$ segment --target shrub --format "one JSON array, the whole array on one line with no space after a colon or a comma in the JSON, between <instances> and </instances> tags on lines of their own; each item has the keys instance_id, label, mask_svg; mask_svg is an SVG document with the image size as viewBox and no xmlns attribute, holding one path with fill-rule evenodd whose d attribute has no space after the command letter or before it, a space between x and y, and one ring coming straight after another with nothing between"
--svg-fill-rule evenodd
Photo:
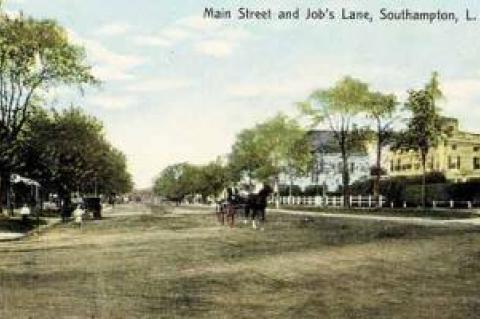
<instances>
[{"instance_id":1,"label":"shrub","mask_svg":"<svg viewBox=\"0 0 480 319\"><path fill-rule=\"evenodd\" d=\"M448 195L450 199L465 201L480 201L480 182L470 181L470 182L454 184L450 184L447 190Z\"/></svg>"},{"instance_id":2,"label":"shrub","mask_svg":"<svg viewBox=\"0 0 480 319\"><path fill-rule=\"evenodd\" d=\"M371 195L373 192L373 182L372 178L367 180L363 180L354 182L350 187L350 191L352 195Z\"/></svg>"},{"instance_id":3,"label":"shrub","mask_svg":"<svg viewBox=\"0 0 480 319\"><path fill-rule=\"evenodd\" d=\"M427 184L425 187L425 198L427 206L431 206L433 201L447 201L451 198L448 193L448 189L455 184ZM405 191L404 201L406 201L408 206L418 206L422 204L422 200L421 196L422 192L422 185L407 185Z\"/></svg>"},{"instance_id":4,"label":"shrub","mask_svg":"<svg viewBox=\"0 0 480 319\"><path fill-rule=\"evenodd\" d=\"M302 191L299 185L280 185L279 188L279 195L282 196L289 196L290 194L290 187L291 189L291 195L294 196L300 196L302 195Z\"/></svg>"},{"instance_id":5,"label":"shrub","mask_svg":"<svg viewBox=\"0 0 480 319\"><path fill-rule=\"evenodd\" d=\"M323 195L323 186L319 185L308 185L305 189L303 193L304 196L319 196Z\"/></svg>"}]
</instances>

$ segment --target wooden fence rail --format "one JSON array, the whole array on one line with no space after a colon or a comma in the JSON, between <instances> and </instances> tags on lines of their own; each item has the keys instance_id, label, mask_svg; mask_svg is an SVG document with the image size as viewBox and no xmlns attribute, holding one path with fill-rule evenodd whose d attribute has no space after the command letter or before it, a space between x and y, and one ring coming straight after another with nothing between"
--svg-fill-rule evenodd
<instances>
[{"instance_id":1,"label":"wooden fence rail","mask_svg":"<svg viewBox=\"0 0 480 319\"><path fill-rule=\"evenodd\" d=\"M296 206L325 207L344 207L344 196L282 196L278 198L279 205ZM382 207L386 204L386 200L384 196L380 196L376 199L373 195L365 196L359 195L357 196L350 196L349 199L350 207L363 207L365 208ZM268 200L271 204L275 203L275 199L272 197Z\"/></svg>"}]
</instances>

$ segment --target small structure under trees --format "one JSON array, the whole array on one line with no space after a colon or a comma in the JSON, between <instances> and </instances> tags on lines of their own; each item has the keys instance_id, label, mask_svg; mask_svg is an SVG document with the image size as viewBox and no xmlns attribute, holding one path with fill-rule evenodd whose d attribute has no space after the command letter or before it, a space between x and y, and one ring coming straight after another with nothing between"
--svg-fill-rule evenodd
<instances>
[{"instance_id":1,"label":"small structure under trees","mask_svg":"<svg viewBox=\"0 0 480 319\"><path fill-rule=\"evenodd\" d=\"M1 3L0 4L0 173L0 178L5 181L0 183L0 198L4 198L5 188L8 184L9 176L21 163L19 158L20 136L36 107L40 107L46 92L50 89L62 85L78 85L93 84L98 82L91 73L91 67L86 63L85 54L83 48L72 44L69 40L66 30L54 21L46 19L39 20L21 15L12 17L2 12Z\"/></svg>"}]
</instances>

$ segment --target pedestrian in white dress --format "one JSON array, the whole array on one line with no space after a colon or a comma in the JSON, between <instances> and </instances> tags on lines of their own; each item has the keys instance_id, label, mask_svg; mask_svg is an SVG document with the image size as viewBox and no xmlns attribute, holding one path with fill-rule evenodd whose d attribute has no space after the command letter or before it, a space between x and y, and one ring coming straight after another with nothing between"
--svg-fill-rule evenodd
<instances>
[{"instance_id":1,"label":"pedestrian in white dress","mask_svg":"<svg viewBox=\"0 0 480 319\"><path fill-rule=\"evenodd\" d=\"M24 204L20 211L20 215L21 215L23 221L26 221L28 218L30 214L30 209L27 204Z\"/></svg>"},{"instance_id":2,"label":"pedestrian in white dress","mask_svg":"<svg viewBox=\"0 0 480 319\"><path fill-rule=\"evenodd\" d=\"M74 220L77 225L81 228L83 220L84 211L81 207L81 205L78 205L74 211L73 214Z\"/></svg>"}]
</instances>

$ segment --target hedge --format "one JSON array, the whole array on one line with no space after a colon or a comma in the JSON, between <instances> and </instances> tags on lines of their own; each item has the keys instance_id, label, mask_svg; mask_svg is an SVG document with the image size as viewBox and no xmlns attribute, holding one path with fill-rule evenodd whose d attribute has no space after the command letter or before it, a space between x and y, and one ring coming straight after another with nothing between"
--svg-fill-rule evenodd
<instances>
[{"instance_id":1,"label":"hedge","mask_svg":"<svg viewBox=\"0 0 480 319\"><path fill-rule=\"evenodd\" d=\"M425 192L427 205L431 205L433 200L438 201L447 201L451 200L460 201L480 201L480 181L472 181L464 183L447 183L445 177L440 173L431 173L426 176L426 187ZM415 177L398 177L380 181L380 191L382 195L386 197L388 202L394 202L397 207L405 202L409 205L421 205L421 198L422 188L421 189L422 178L420 175ZM351 187L351 193L354 195L368 195L373 194L373 179L367 180L355 183Z\"/></svg>"}]
</instances>

